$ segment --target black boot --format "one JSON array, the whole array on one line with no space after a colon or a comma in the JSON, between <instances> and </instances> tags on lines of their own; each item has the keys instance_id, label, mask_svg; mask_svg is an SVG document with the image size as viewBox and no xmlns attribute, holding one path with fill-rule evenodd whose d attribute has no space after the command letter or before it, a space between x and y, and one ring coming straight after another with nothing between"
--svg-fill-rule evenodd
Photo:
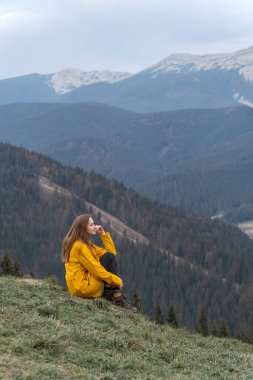
<instances>
[{"instance_id":1,"label":"black boot","mask_svg":"<svg viewBox=\"0 0 253 380\"><path fill-rule=\"evenodd\" d=\"M122 294L122 292L119 287L115 287L112 290L113 295L112 302L115 306L118 306L131 311L136 312L137 312L137 308L134 307L127 303L125 299L127 298Z\"/></svg>"}]
</instances>

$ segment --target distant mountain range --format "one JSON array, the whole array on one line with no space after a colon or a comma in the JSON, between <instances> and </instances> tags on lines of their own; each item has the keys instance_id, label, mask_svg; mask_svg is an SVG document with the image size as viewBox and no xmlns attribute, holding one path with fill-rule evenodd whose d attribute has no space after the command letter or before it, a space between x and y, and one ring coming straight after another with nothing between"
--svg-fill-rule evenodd
<instances>
[{"instance_id":1,"label":"distant mountain range","mask_svg":"<svg viewBox=\"0 0 253 380\"><path fill-rule=\"evenodd\" d=\"M253 201L252 197L253 177L253 110L245 106L221 109L173 111L151 114L137 114L117 108L96 103L70 104L17 104L0 106L0 140L47 154L67 165L78 166L86 170L92 170L123 182L154 198L210 217L220 212L231 221L239 222L253 218Z\"/></svg>"},{"instance_id":2,"label":"distant mountain range","mask_svg":"<svg viewBox=\"0 0 253 380\"><path fill-rule=\"evenodd\" d=\"M33 74L15 78L0 80L0 104L5 104L17 102L72 102L94 101L116 106L136 112L152 112L181 109L218 108L244 104L253 107L253 47L233 53L208 55L201 56L186 54L178 54L169 56L151 67L134 74L105 71L93 71L87 72L80 70L68 69L52 74L45 75Z\"/></svg>"}]
</instances>

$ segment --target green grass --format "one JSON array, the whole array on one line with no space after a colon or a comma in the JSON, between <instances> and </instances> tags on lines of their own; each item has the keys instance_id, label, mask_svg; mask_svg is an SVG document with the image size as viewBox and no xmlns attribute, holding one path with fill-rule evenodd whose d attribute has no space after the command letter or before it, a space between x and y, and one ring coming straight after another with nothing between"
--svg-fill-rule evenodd
<instances>
[{"instance_id":1,"label":"green grass","mask_svg":"<svg viewBox=\"0 0 253 380\"><path fill-rule=\"evenodd\" d=\"M0 366L0 379L98 379L102 380L117 379L243 379L253 379L253 346L234 339L220 339L212 337L205 338L182 329L175 330L167 326L158 326L143 315L130 312L112 306L104 300L83 300L71 296L51 279L31 284L15 277L0 277L1 295Z\"/></svg>"}]
</instances>

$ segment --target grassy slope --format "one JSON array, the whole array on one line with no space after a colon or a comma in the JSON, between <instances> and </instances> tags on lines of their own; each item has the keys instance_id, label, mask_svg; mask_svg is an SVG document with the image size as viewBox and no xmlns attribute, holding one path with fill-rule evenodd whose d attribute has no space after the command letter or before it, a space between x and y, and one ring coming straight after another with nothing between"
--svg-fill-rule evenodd
<instances>
[{"instance_id":1,"label":"grassy slope","mask_svg":"<svg viewBox=\"0 0 253 380\"><path fill-rule=\"evenodd\" d=\"M167 326L158 326L142 315L128 312L110 305L102 300L84 300L73 297L51 280L38 281L19 279L11 277L0 277L1 310L0 353L0 378L7 379L138 379L253 379L253 353L252 346L230 339L207 338L182 330L175 330Z\"/></svg>"}]
</instances>

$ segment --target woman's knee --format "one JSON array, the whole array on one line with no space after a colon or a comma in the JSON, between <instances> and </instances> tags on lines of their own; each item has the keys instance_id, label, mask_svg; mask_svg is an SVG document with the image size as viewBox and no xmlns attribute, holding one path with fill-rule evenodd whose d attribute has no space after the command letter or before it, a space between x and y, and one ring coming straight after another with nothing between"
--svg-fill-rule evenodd
<instances>
[{"instance_id":1,"label":"woman's knee","mask_svg":"<svg viewBox=\"0 0 253 380\"><path fill-rule=\"evenodd\" d=\"M115 261L116 259L115 255L114 254L110 252L106 252L102 257L102 258L100 259L105 260L109 262Z\"/></svg>"},{"instance_id":2,"label":"woman's knee","mask_svg":"<svg viewBox=\"0 0 253 380\"><path fill-rule=\"evenodd\" d=\"M110 264L116 261L116 258L114 254L110 252L106 252L100 259L100 263L103 265Z\"/></svg>"},{"instance_id":3,"label":"woman's knee","mask_svg":"<svg viewBox=\"0 0 253 380\"><path fill-rule=\"evenodd\" d=\"M106 255L113 260L117 259L116 258L115 255L111 252L107 251L105 255Z\"/></svg>"}]
</instances>

